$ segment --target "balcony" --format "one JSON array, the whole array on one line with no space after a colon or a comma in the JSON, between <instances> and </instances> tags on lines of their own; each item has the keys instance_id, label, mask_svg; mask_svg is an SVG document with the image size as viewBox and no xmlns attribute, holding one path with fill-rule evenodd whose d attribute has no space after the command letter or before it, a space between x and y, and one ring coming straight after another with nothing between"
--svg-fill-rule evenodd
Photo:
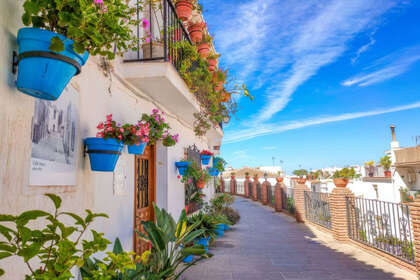
<instances>
[{"instance_id":1,"label":"balcony","mask_svg":"<svg viewBox=\"0 0 420 280\"><path fill-rule=\"evenodd\" d=\"M123 63L117 71L121 74L123 79L161 104L170 111L177 114L186 122L191 125L194 123L194 113L200 112L200 105L184 81L177 72L179 65L178 61L183 57L182 51L177 50L175 47L176 42L183 41L191 42L189 35L185 28L177 16L175 8L173 4L170 0L163 0L159 2L154 1L154 6L148 4L144 4L143 11L138 10L137 15L138 20L146 19L149 26L145 29L141 22L135 31L139 40L137 51L128 52L124 56Z\"/></svg>"}]
</instances>

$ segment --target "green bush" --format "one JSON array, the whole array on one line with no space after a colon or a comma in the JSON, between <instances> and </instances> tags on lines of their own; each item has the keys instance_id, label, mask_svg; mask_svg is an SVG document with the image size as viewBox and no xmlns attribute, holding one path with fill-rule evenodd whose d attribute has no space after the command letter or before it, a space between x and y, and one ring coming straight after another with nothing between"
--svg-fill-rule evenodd
<instances>
[{"instance_id":1,"label":"green bush","mask_svg":"<svg viewBox=\"0 0 420 280\"><path fill-rule=\"evenodd\" d=\"M231 207L226 207L222 210L222 214L227 217L228 221L229 219L230 224L234 225L240 220L240 216L239 212L235 210Z\"/></svg>"}]
</instances>

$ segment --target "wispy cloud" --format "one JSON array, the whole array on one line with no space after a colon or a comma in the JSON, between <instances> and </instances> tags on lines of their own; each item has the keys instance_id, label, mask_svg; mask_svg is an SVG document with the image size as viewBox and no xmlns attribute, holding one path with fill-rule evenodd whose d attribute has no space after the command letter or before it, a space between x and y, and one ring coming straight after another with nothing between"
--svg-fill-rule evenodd
<instances>
[{"instance_id":1,"label":"wispy cloud","mask_svg":"<svg viewBox=\"0 0 420 280\"><path fill-rule=\"evenodd\" d=\"M368 68L371 72L364 72L344 81L341 85L347 86L351 86L355 85L363 87L375 84L391 79L400 75L408 71L412 65L419 61L420 61L420 46L414 46L416 47L407 48L395 52L391 54L381 58L377 60Z\"/></svg>"},{"instance_id":2,"label":"wispy cloud","mask_svg":"<svg viewBox=\"0 0 420 280\"><path fill-rule=\"evenodd\" d=\"M261 150L275 150L278 148L275 146L266 146L261 148L263 149Z\"/></svg>"},{"instance_id":3,"label":"wispy cloud","mask_svg":"<svg viewBox=\"0 0 420 280\"><path fill-rule=\"evenodd\" d=\"M369 50L376 42L376 41L373 36L376 32L376 30L372 32L369 37L369 42L361 46L357 51L355 56L351 59L353 65L354 64L355 64L362 54Z\"/></svg>"},{"instance_id":4,"label":"wispy cloud","mask_svg":"<svg viewBox=\"0 0 420 280\"><path fill-rule=\"evenodd\" d=\"M325 116L306 119L298 121L294 121L282 124L283 125L268 124L239 131L235 132L231 132L224 140L224 144L227 144L239 142L251 139L260 136L284 132L286 131L298 129L310 126L318 125L327 123L343 121L366 117L374 116L379 115L396 112L413 109L420 108L420 101L411 104L399 106L391 108L383 109L378 109L370 111L362 112L349 113L333 116Z\"/></svg>"}]
</instances>

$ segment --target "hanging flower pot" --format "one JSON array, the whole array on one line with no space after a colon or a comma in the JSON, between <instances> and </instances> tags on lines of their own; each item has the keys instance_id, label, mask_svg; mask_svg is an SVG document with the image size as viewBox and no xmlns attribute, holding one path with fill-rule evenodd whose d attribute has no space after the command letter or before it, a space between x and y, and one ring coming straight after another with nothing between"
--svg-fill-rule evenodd
<instances>
[{"instance_id":1,"label":"hanging flower pot","mask_svg":"<svg viewBox=\"0 0 420 280\"><path fill-rule=\"evenodd\" d=\"M211 73L212 72L216 71L217 65L217 59L208 59L208 66L209 64L208 69Z\"/></svg>"},{"instance_id":2,"label":"hanging flower pot","mask_svg":"<svg viewBox=\"0 0 420 280\"><path fill-rule=\"evenodd\" d=\"M93 137L91 138L86 138L85 142L89 156L92 171L113 172L120 155L123 148L123 144L112 138L108 139Z\"/></svg>"},{"instance_id":3,"label":"hanging flower pot","mask_svg":"<svg viewBox=\"0 0 420 280\"><path fill-rule=\"evenodd\" d=\"M183 176L186 172L189 165L191 165L191 162L187 161L182 161L180 162L176 162L175 165L177 168L180 175Z\"/></svg>"},{"instance_id":4,"label":"hanging flower pot","mask_svg":"<svg viewBox=\"0 0 420 280\"><path fill-rule=\"evenodd\" d=\"M197 48L199 54L201 58L205 58L209 56L210 52L210 47L208 43L200 43Z\"/></svg>"},{"instance_id":5,"label":"hanging flower pot","mask_svg":"<svg viewBox=\"0 0 420 280\"><path fill-rule=\"evenodd\" d=\"M81 54L76 53L73 49L73 41L60 34L46 30L35 28L21 28L18 33L17 38L17 42L19 49L18 61L17 88L24 93L39 98L47 100L56 100L73 77L81 72L81 68L86 62L89 56L88 52ZM49 48L54 37L60 38L64 44L65 50L61 52L52 52Z\"/></svg>"},{"instance_id":6,"label":"hanging flower pot","mask_svg":"<svg viewBox=\"0 0 420 280\"><path fill-rule=\"evenodd\" d=\"M218 176L218 171L217 169L213 167L209 167L208 169L209 175L215 177L213 176Z\"/></svg>"},{"instance_id":7,"label":"hanging flower pot","mask_svg":"<svg viewBox=\"0 0 420 280\"><path fill-rule=\"evenodd\" d=\"M141 155L143 154L145 149L147 145L147 143L140 142L142 143L131 145L127 145L129 155L130 154Z\"/></svg>"},{"instance_id":8,"label":"hanging flower pot","mask_svg":"<svg viewBox=\"0 0 420 280\"><path fill-rule=\"evenodd\" d=\"M213 152L212 154L211 152L207 150L203 150L200 154L201 161L203 165L208 165L212 156L213 156Z\"/></svg>"},{"instance_id":9,"label":"hanging flower pot","mask_svg":"<svg viewBox=\"0 0 420 280\"><path fill-rule=\"evenodd\" d=\"M205 25L203 22L201 22L192 24L188 27L188 31L192 42L197 43L202 41L203 37L202 31Z\"/></svg>"},{"instance_id":10,"label":"hanging flower pot","mask_svg":"<svg viewBox=\"0 0 420 280\"><path fill-rule=\"evenodd\" d=\"M192 3L190 1L184 0L178 0L175 5L177 14L179 19L183 21L185 21L189 19L192 13L193 7Z\"/></svg>"},{"instance_id":11,"label":"hanging flower pot","mask_svg":"<svg viewBox=\"0 0 420 280\"><path fill-rule=\"evenodd\" d=\"M384 171L384 172L385 177L389 177L387 178L391 177L391 171Z\"/></svg>"}]
</instances>

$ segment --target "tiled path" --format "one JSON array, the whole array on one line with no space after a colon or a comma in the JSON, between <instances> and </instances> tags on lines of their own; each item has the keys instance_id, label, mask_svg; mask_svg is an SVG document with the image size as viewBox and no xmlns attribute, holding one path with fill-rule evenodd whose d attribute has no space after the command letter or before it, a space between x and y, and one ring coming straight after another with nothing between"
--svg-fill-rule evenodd
<instances>
[{"instance_id":1,"label":"tiled path","mask_svg":"<svg viewBox=\"0 0 420 280\"><path fill-rule=\"evenodd\" d=\"M210 251L215 255L210 259L202 261L185 273L181 278L185 280L225 280L229 279L248 280L272 280L313 279L322 280L335 279L343 280L356 279L360 280L414 279L412 274L405 274L401 270L398 276L380 269L381 265L387 269L388 264L364 252L359 253L357 248L349 245L344 245L356 249L358 254L364 254L373 258L373 266L355 259L348 255L330 248L323 244L308 227L302 224L298 224L291 218L283 214L275 213L270 209L250 200L238 197L234 205L235 209L239 210L242 220L231 230L226 233L224 237L217 240L215 245ZM398 272L399 268L393 267Z\"/></svg>"}]
</instances>

